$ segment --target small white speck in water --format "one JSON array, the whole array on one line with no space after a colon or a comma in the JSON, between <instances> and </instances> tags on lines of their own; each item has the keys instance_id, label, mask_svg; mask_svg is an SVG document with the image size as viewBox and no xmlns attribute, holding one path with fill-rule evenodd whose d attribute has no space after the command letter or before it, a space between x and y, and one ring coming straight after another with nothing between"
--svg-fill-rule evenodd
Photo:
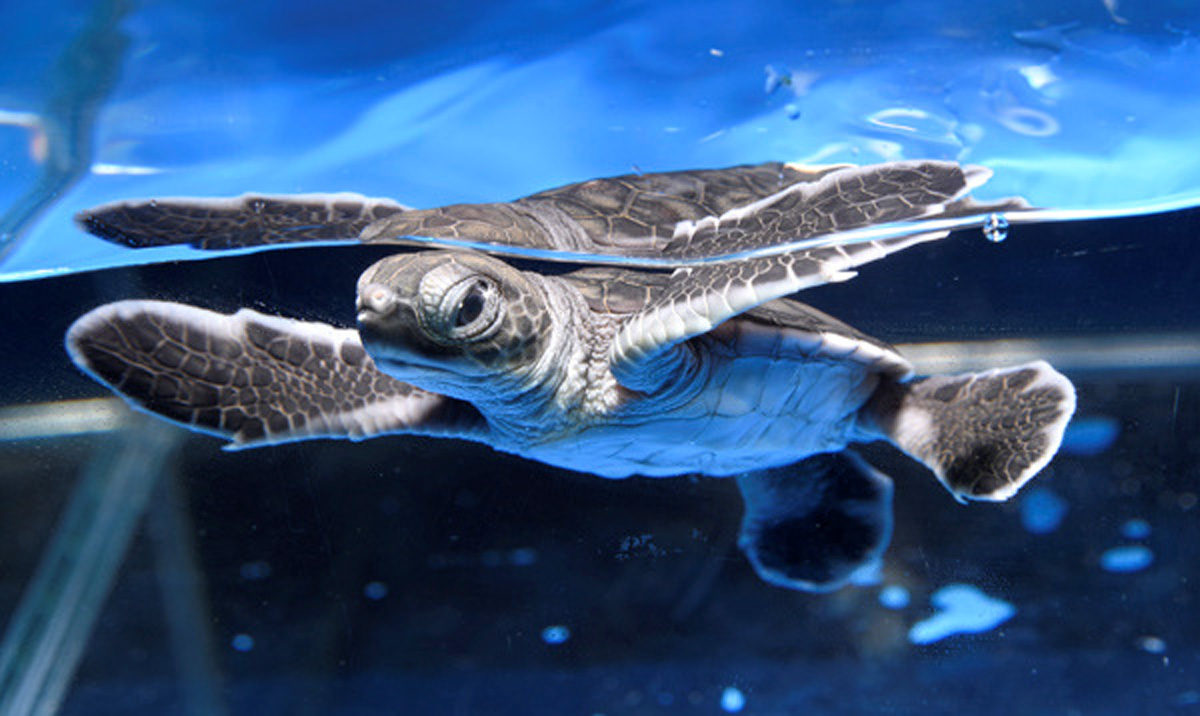
<instances>
[{"instance_id":1,"label":"small white speck in water","mask_svg":"<svg viewBox=\"0 0 1200 716\"><path fill-rule=\"evenodd\" d=\"M541 632L541 638L545 643L555 645L561 644L567 641L570 637L570 629L564 625L552 625L544 628Z\"/></svg>"},{"instance_id":2,"label":"small white speck in water","mask_svg":"<svg viewBox=\"0 0 1200 716\"><path fill-rule=\"evenodd\" d=\"M744 707L746 701L745 696L741 690L733 686L729 686L723 690L720 701L721 707L726 713L736 713L741 711Z\"/></svg>"}]
</instances>

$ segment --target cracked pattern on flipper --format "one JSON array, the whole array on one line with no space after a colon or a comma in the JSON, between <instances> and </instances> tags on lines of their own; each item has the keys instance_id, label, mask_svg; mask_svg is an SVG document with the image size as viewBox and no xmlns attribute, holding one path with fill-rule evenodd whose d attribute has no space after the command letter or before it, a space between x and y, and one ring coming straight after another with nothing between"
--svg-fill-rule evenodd
<instances>
[{"instance_id":1,"label":"cracked pattern on flipper","mask_svg":"<svg viewBox=\"0 0 1200 716\"><path fill-rule=\"evenodd\" d=\"M641 312L629 317L614 346L614 358L619 361L639 362L690 336L706 332L722 322L762 304L817 285L847 279L853 276L848 270L919 243L944 237L945 231L841 246L832 246L785 254L677 269L650 305Z\"/></svg>"},{"instance_id":2,"label":"cracked pattern on flipper","mask_svg":"<svg viewBox=\"0 0 1200 716\"><path fill-rule=\"evenodd\" d=\"M755 205L742 207L714 220L706 219L680 228L680 235L662 251L666 256L699 257L764 247L876 225L924 218L966 215L1017 208L1023 203L1008 199L985 206L963 196L971 184L962 167L951 162L906 162L847 168L831 173L818 182L797 184Z\"/></svg>"},{"instance_id":3,"label":"cracked pattern on flipper","mask_svg":"<svg viewBox=\"0 0 1200 716\"><path fill-rule=\"evenodd\" d=\"M387 216L403 211L404 207L389 200L368 198L355 195L275 196L247 194L241 197L222 199L162 199L116 202L81 212L76 221L90 233L113 242L136 248L181 244L212 250L308 241L355 240L367 226Z\"/></svg>"},{"instance_id":4,"label":"cracked pattern on flipper","mask_svg":"<svg viewBox=\"0 0 1200 716\"><path fill-rule=\"evenodd\" d=\"M442 414L446 399L379 373L353 332L321 325L307 334L302 327L315 325L264 316L246 309L231 317L181 305L150 302L129 302L102 307L74 328L68 340L82 364L129 399L172 420L248 443L313 435L364 435L410 427Z\"/></svg>"},{"instance_id":5,"label":"cracked pattern on flipper","mask_svg":"<svg viewBox=\"0 0 1200 716\"><path fill-rule=\"evenodd\" d=\"M982 377L960 378L932 378L927 380L930 391L921 391L927 398L930 412L938 415L937 403L957 405L954 421L934 421L939 426L928 448L935 461L944 467L946 481L953 490L974 497L996 494L1027 478L1034 466L1052 450L1050 428L1063 420L1069 398L1059 385L1051 383L1038 383L1041 374L1032 367L1017 371Z\"/></svg>"}]
</instances>

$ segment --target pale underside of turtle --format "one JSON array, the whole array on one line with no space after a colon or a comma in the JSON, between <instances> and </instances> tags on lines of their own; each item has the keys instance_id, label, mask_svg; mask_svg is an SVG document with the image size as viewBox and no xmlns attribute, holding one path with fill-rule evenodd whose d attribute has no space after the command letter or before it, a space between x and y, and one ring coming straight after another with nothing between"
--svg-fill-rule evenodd
<instances>
[{"instance_id":1,"label":"pale underside of turtle","mask_svg":"<svg viewBox=\"0 0 1200 716\"><path fill-rule=\"evenodd\" d=\"M820 591L837 587L879 559L891 535L891 481L844 448L850 443L886 439L927 466L957 499L1005 500L1052 459L1075 404L1073 385L1044 362L978 373L913 379L909 364L889 346L787 296L802 289L852 277L854 267L946 234L916 230L895 238L655 271L623 266L588 266L556 275L520 270L484 252L445 249L400 253L368 267L358 282L358 330L269 316L245 309L229 316L177 303L133 299L101 306L78 319L68 332L67 347L76 363L138 408L244 447L319 437L359 439L402 432L472 440L547 463L606 476L736 475L746 504L739 543L763 578L783 586ZM990 176L986 169L931 160L806 169L781 163L596 179L505 203L452 205L423 211L349 194L132 201L105 205L79 215L80 224L96 235L134 247L177 244L216 249L327 240L409 245L412 236L471 240L496 245L681 261L756 249L886 223L1021 209L1020 199L981 205L966 195Z\"/></svg>"}]
</instances>

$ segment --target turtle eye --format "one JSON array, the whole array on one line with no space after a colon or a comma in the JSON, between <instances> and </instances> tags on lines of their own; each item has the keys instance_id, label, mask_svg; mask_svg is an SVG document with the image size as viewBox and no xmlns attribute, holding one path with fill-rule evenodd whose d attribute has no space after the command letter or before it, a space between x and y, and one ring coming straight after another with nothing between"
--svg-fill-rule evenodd
<instances>
[{"instance_id":1,"label":"turtle eye","mask_svg":"<svg viewBox=\"0 0 1200 716\"><path fill-rule=\"evenodd\" d=\"M456 343L479 340L491 335L501 322L503 312L500 291L494 282L486 278L476 276L450 286L444 293L440 303L438 329L445 337Z\"/></svg>"},{"instance_id":2,"label":"turtle eye","mask_svg":"<svg viewBox=\"0 0 1200 716\"><path fill-rule=\"evenodd\" d=\"M460 303L454 322L454 328L461 328L475 321L483 311L486 299L482 286L477 283L472 285Z\"/></svg>"}]
</instances>

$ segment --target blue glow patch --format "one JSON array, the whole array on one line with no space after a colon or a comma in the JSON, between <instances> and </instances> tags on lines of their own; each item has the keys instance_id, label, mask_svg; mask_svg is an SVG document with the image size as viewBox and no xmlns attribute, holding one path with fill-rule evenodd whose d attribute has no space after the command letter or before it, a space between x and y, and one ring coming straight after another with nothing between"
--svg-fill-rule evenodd
<instances>
[{"instance_id":1,"label":"blue glow patch","mask_svg":"<svg viewBox=\"0 0 1200 716\"><path fill-rule=\"evenodd\" d=\"M1064 453L1083 456L1094 456L1102 453L1111 446L1119 434L1120 426L1116 419L1106 416L1089 416L1072 419L1066 430L1060 448Z\"/></svg>"},{"instance_id":2,"label":"blue glow patch","mask_svg":"<svg viewBox=\"0 0 1200 716\"><path fill-rule=\"evenodd\" d=\"M1147 521L1139 518L1127 520L1121 527L1121 533L1126 539L1139 540L1148 538L1151 533L1151 527Z\"/></svg>"},{"instance_id":3,"label":"blue glow patch","mask_svg":"<svg viewBox=\"0 0 1200 716\"><path fill-rule=\"evenodd\" d=\"M256 581L268 578L272 572L270 563L262 560L242 563L239 569L240 576L244 579L250 581Z\"/></svg>"},{"instance_id":4,"label":"blue glow patch","mask_svg":"<svg viewBox=\"0 0 1200 716\"><path fill-rule=\"evenodd\" d=\"M726 713L735 713L739 712L744 708L746 701L745 696L741 690L733 686L729 686L723 690L720 701L721 707Z\"/></svg>"},{"instance_id":5,"label":"blue glow patch","mask_svg":"<svg viewBox=\"0 0 1200 716\"><path fill-rule=\"evenodd\" d=\"M974 586L963 584L952 584L944 587L935 592L932 597L933 605L940 611L931 617L914 624L909 632L909 640L916 644L929 644L956 634L985 632L994 628L1011 618L1016 612L1016 608L1005 601L988 596Z\"/></svg>"},{"instance_id":6,"label":"blue glow patch","mask_svg":"<svg viewBox=\"0 0 1200 716\"><path fill-rule=\"evenodd\" d=\"M377 601L386 597L388 593L388 588L383 582L373 581L364 586L364 596L370 600Z\"/></svg>"},{"instance_id":7,"label":"blue glow patch","mask_svg":"<svg viewBox=\"0 0 1200 716\"><path fill-rule=\"evenodd\" d=\"M890 585L883 588L880 592L879 597L879 601L881 605L887 608L896 610L905 608L910 602L910 594L908 590L901 586L897 585Z\"/></svg>"},{"instance_id":8,"label":"blue glow patch","mask_svg":"<svg viewBox=\"0 0 1200 716\"><path fill-rule=\"evenodd\" d=\"M849 583L859 586L872 586L880 584L883 580L882 564L880 559L876 558L857 568L851 575L849 579Z\"/></svg>"},{"instance_id":9,"label":"blue glow patch","mask_svg":"<svg viewBox=\"0 0 1200 716\"><path fill-rule=\"evenodd\" d=\"M509 561L514 566L529 566L537 562L538 556L537 550L531 547L520 547L512 550L509 554Z\"/></svg>"},{"instance_id":10,"label":"blue glow patch","mask_svg":"<svg viewBox=\"0 0 1200 716\"><path fill-rule=\"evenodd\" d=\"M1049 488L1039 486L1026 491L1021 498L1019 505L1021 522L1026 530L1035 534L1045 534L1053 531L1059 527L1067 511L1067 503Z\"/></svg>"},{"instance_id":11,"label":"blue glow patch","mask_svg":"<svg viewBox=\"0 0 1200 716\"><path fill-rule=\"evenodd\" d=\"M1105 551L1100 558L1100 566L1108 572L1125 573L1140 571L1150 566L1153 562L1153 553L1149 548L1139 545L1131 545L1127 546L1115 547Z\"/></svg>"},{"instance_id":12,"label":"blue glow patch","mask_svg":"<svg viewBox=\"0 0 1200 716\"><path fill-rule=\"evenodd\" d=\"M231 641L231 645L233 649L239 652L250 652L254 647L255 642L253 637L247 634L241 633L234 636Z\"/></svg>"},{"instance_id":13,"label":"blue glow patch","mask_svg":"<svg viewBox=\"0 0 1200 716\"><path fill-rule=\"evenodd\" d=\"M544 628L541 633L541 638L545 643L555 645L565 643L570 637L570 629L564 625L552 625Z\"/></svg>"}]
</instances>

